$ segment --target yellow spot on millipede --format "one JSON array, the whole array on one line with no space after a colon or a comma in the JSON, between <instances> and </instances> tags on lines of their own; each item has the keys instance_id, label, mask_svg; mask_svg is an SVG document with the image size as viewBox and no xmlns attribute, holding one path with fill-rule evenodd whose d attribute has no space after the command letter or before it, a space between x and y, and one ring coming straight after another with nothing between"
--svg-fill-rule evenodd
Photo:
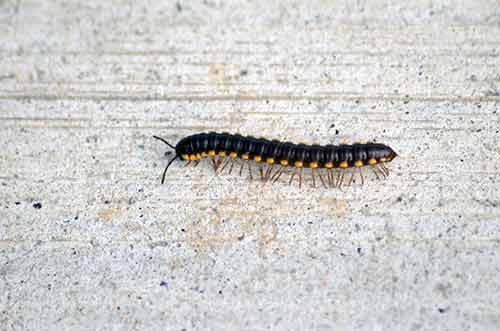
<instances>
[{"instance_id":1,"label":"yellow spot on millipede","mask_svg":"<svg viewBox=\"0 0 500 331\"><path fill-rule=\"evenodd\" d=\"M201 157L207 157L207 153L206 152L202 152L201 155Z\"/></svg>"},{"instance_id":2,"label":"yellow spot on millipede","mask_svg":"<svg viewBox=\"0 0 500 331\"><path fill-rule=\"evenodd\" d=\"M216 154L214 150L209 150L207 154L209 155L207 156L214 157Z\"/></svg>"},{"instance_id":3,"label":"yellow spot on millipede","mask_svg":"<svg viewBox=\"0 0 500 331\"><path fill-rule=\"evenodd\" d=\"M270 164L274 164L274 159L272 158L267 158L266 161L266 163Z\"/></svg>"},{"instance_id":4,"label":"yellow spot on millipede","mask_svg":"<svg viewBox=\"0 0 500 331\"><path fill-rule=\"evenodd\" d=\"M339 167L342 168L348 168L348 164L347 161L342 161L341 163L340 161Z\"/></svg>"},{"instance_id":5,"label":"yellow spot on millipede","mask_svg":"<svg viewBox=\"0 0 500 331\"><path fill-rule=\"evenodd\" d=\"M249 159L249 155L248 154L244 154L240 157L244 160L248 160Z\"/></svg>"},{"instance_id":6,"label":"yellow spot on millipede","mask_svg":"<svg viewBox=\"0 0 500 331\"><path fill-rule=\"evenodd\" d=\"M295 161L294 164L295 167L299 168L303 167L303 162L299 161Z\"/></svg>"},{"instance_id":7,"label":"yellow spot on millipede","mask_svg":"<svg viewBox=\"0 0 500 331\"><path fill-rule=\"evenodd\" d=\"M328 162L326 163L325 163L324 167L327 168L333 168L333 163L332 162Z\"/></svg>"},{"instance_id":8,"label":"yellow spot on millipede","mask_svg":"<svg viewBox=\"0 0 500 331\"><path fill-rule=\"evenodd\" d=\"M288 164L288 160L280 160L280 164L283 166L287 166Z\"/></svg>"},{"instance_id":9,"label":"yellow spot on millipede","mask_svg":"<svg viewBox=\"0 0 500 331\"><path fill-rule=\"evenodd\" d=\"M232 158L235 159L237 157L237 153L236 152L232 152L228 155Z\"/></svg>"},{"instance_id":10,"label":"yellow spot on millipede","mask_svg":"<svg viewBox=\"0 0 500 331\"><path fill-rule=\"evenodd\" d=\"M221 151L217 154L221 157L225 157L226 154L225 151Z\"/></svg>"},{"instance_id":11,"label":"yellow spot on millipede","mask_svg":"<svg viewBox=\"0 0 500 331\"><path fill-rule=\"evenodd\" d=\"M189 160L194 161L196 160L196 156L197 155L193 154L189 156Z\"/></svg>"},{"instance_id":12,"label":"yellow spot on millipede","mask_svg":"<svg viewBox=\"0 0 500 331\"><path fill-rule=\"evenodd\" d=\"M262 160L261 156L257 155L253 157L253 158L255 162L260 162Z\"/></svg>"},{"instance_id":13,"label":"yellow spot on millipede","mask_svg":"<svg viewBox=\"0 0 500 331\"><path fill-rule=\"evenodd\" d=\"M385 158L386 157L382 158L378 161L382 162L386 162L388 160Z\"/></svg>"},{"instance_id":14,"label":"yellow spot on millipede","mask_svg":"<svg viewBox=\"0 0 500 331\"><path fill-rule=\"evenodd\" d=\"M309 164L309 168L313 169L318 168L318 163L316 162L310 162Z\"/></svg>"},{"instance_id":15,"label":"yellow spot on millipede","mask_svg":"<svg viewBox=\"0 0 500 331\"><path fill-rule=\"evenodd\" d=\"M185 154L184 154L180 156L183 158L181 159L185 160L189 160L189 155Z\"/></svg>"},{"instance_id":16,"label":"yellow spot on millipede","mask_svg":"<svg viewBox=\"0 0 500 331\"><path fill-rule=\"evenodd\" d=\"M354 162L354 166L357 167L361 167L363 166L363 162L361 160L357 160Z\"/></svg>"},{"instance_id":17,"label":"yellow spot on millipede","mask_svg":"<svg viewBox=\"0 0 500 331\"><path fill-rule=\"evenodd\" d=\"M373 165L377 163L376 159L372 159L374 158L370 159L369 158L368 163L369 165Z\"/></svg>"}]
</instances>

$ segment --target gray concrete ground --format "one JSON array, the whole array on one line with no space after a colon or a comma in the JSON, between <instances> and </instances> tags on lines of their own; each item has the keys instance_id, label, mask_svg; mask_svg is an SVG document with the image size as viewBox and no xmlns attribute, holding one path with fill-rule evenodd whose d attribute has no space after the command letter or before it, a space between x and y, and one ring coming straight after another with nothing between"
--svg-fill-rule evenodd
<instances>
[{"instance_id":1,"label":"gray concrete ground","mask_svg":"<svg viewBox=\"0 0 500 331\"><path fill-rule=\"evenodd\" d=\"M500 87L500 14L498 1L286 1L178 1L5 1L0 1L0 326L2 330L438 330L498 330L500 326L500 139L498 110ZM402 157L393 162L389 180L338 190L289 187L286 183L264 186L237 176L214 177L208 163L190 169L174 163L163 187L158 182L167 159L165 146L150 137L155 133L175 142L184 135L207 130L230 131L298 141L329 143L345 140L377 140L393 146Z\"/></svg>"}]
</instances>

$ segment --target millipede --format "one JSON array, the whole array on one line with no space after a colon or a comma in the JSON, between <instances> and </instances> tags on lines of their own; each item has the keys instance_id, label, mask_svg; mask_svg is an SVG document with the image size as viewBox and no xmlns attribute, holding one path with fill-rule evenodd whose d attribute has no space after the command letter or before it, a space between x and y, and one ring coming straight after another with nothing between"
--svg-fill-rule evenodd
<instances>
[{"instance_id":1,"label":"millipede","mask_svg":"<svg viewBox=\"0 0 500 331\"><path fill-rule=\"evenodd\" d=\"M195 134L182 138L175 146L159 136L152 136L175 150L175 155L167 164L163 172L161 183L164 184L168 168L177 159L196 166L204 159L209 159L216 174L222 174L226 168L231 175L234 167L239 168L240 175L247 171L252 181L255 173L254 167L258 169L257 177L263 182L277 182L283 174L291 171L288 182L290 186L296 177L301 188L306 168L311 175L313 187L316 187L316 177L325 188L348 186L355 182L355 175L359 174L362 186L364 182L363 168L370 169L378 179L389 177L389 168L385 165L399 155L390 146L376 142L332 145L325 145L285 142L236 134L210 132Z\"/></svg>"}]
</instances>

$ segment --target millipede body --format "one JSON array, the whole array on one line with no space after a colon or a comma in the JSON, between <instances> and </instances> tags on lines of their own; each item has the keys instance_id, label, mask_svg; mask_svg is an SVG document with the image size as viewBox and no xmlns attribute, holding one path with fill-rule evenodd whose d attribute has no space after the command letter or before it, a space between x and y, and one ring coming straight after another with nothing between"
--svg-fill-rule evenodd
<instances>
[{"instance_id":1,"label":"millipede body","mask_svg":"<svg viewBox=\"0 0 500 331\"><path fill-rule=\"evenodd\" d=\"M299 184L302 180L302 168L310 168L314 180L315 169L326 187L326 183L321 176L322 173L327 176L328 182L332 183L329 172L339 174L333 182L338 182L343 174L342 170L359 168L359 172L363 181L361 167L370 166L378 177L380 173L384 178L390 173L384 164L391 161L398 155L391 147L378 143L362 143L331 145L308 145L300 143L285 142L235 134L210 132L191 135L182 139L174 146L162 138L153 136L175 149L176 156L168 163L163 174L162 183L164 182L167 169L175 159L179 159L197 164L201 159L207 158L211 159L215 170L221 169L221 173L229 163L231 171L235 162L241 163L240 174L246 162L254 161L258 165L262 179L276 181L287 167L293 171L290 184L296 174L300 176ZM247 166L252 177L252 171L250 165ZM273 175L272 171L273 167L278 169Z\"/></svg>"}]
</instances>

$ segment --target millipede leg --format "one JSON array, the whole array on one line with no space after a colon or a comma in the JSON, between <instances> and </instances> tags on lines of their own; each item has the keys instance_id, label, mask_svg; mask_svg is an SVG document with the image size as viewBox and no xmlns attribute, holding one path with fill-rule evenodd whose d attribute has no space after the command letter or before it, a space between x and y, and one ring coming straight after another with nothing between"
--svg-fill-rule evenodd
<instances>
[{"instance_id":1,"label":"millipede leg","mask_svg":"<svg viewBox=\"0 0 500 331\"><path fill-rule=\"evenodd\" d=\"M197 167L198 165L201 161L200 160L196 160L193 165L193 167Z\"/></svg>"},{"instance_id":2,"label":"millipede leg","mask_svg":"<svg viewBox=\"0 0 500 331\"><path fill-rule=\"evenodd\" d=\"M340 188L342 187L344 176L344 172L341 172L339 175L339 177L337 183L338 184L337 187Z\"/></svg>"},{"instance_id":3,"label":"millipede leg","mask_svg":"<svg viewBox=\"0 0 500 331\"><path fill-rule=\"evenodd\" d=\"M376 168L377 167L373 166L371 168L373 172L376 176L377 180L380 180L380 177L377 171L376 172Z\"/></svg>"},{"instance_id":4,"label":"millipede leg","mask_svg":"<svg viewBox=\"0 0 500 331\"><path fill-rule=\"evenodd\" d=\"M217 158L218 159L213 159L214 161L215 167L215 171L217 172L224 161L223 159Z\"/></svg>"},{"instance_id":5,"label":"millipede leg","mask_svg":"<svg viewBox=\"0 0 500 331\"><path fill-rule=\"evenodd\" d=\"M250 180L253 181L252 169L249 161L248 163L248 168L249 172Z\"/></svg>"},{"instance_id":6,"label":"millipede leg","mask_svg":"<svg viewBox=\"0 0 500 331\"><path fill-rule=\"evenodd\" d=\"M341 170L334 170L335 180L335 186L339 185L340 188L341 184L341 176L343 181L343 171Z\"/></svg>"},{"instance_id":7,"label":"millipede leg","mask_svg":"<svg viewBox=\"0 0 500 331\"><path fill-rule=\"evenodd\" d=\"M291 176L289 181L289 185L291 185L296 174L296 170L295 169Z\"/></svg>"},{"instance_id":8,"label":"millipede leg","mask_svg":"<svg viewBox=\"0 0 500 331\"><path fill-rule=\"evenodd\" d=\"M382 175L385 180L387 177L387 175L383 169L377 166L374 167L382 174Z\"/></svg>"},{"instance_id":9,"label":"millipede leg","mask_svg":"<svg viewBox=\"0 0 500 331\"><path fill-rule=\"evenodd\" d=\"M223 165L222 163L222 167L219 173L222 174L224 170L231 161L229 158L228 160L226 160L222 161Z\"/></svg>"},{"instance_id":10,"label":"millipede leg","mask_svg":"<svg viewBox=\"0 0 500 331\"><path fill-rule=\"evenodd\" d=\"M364 178L361 166L359 169L359 170L361 181L361 186L364 186Z\"/></svg>"},{"instance_id":11,"label":"millipede leg","mask_svg":"<svg viewBox=\"0 0 500 331\"><path fill-rule=\"evenodd\" d=\"M278 182L278 180L282 174L284 170L284 167L282 167L278 170L277 174L276 172L274 176L273 182L274 184L277 180Z\"/></svg>"},{"instance_id":12,"label":"millipede leg","mask_svg":"<svg viewBox=\"0 0 500 331\"><path fill-rule=\"evenodd\" d=\"M212 160L212 163L215 174L217 174L217 170L218 166L217 163L214 158L210 159Z\"/></svg>"},{"instance_id":13,"label":"millipede leg","mask_svg":"<svg viewBox=\"0 0 500 331\"><path fill-rule=\"evenodd\" d=\"M351 185L353 182L355 173L353 172L352 171L350 179L347 186L351 186Z\"/></svg>"},{"instance_id":14,"label":"millipede leg","mask_svg":"<svg viewBox=\"0 0 500 331\"><path fill-rule=\"evenodd\" d=\"M299 188L301 188L302 180L302 176L303 168L300 168L299 173Z\"/></svg>"},{"instance_id":15,"label":"millipede leg","mask_svg":"<svg viewBox=\"0 0 500 331\"><path fill-rule=\"evenodd\" d=\"M389 175L389 170L385 165L381 163L380 165L381 167L385 172L388 177Z\"/></svg>"},{"instance_id":16,"label":"millipede leg","mask_svg":"<svg viewBox=\"0 0 500 331\"><path fill-rule=\"evenodd\" d=\"M328 188L327 185L326 185L324 180L321 174L321 170L319 170L318 173L318 175L321 181L323 186L326 188Z\"/></svg>"},{"instance_id":17,"label":"millipede leg","mask_svg":"<svg viewBox=\"0 0 500 331\"><path fill-rule=\"evenodd\" d=\"M267 170L265 174L265 179L264 179L266 183L270 178L270 175L272 172L273 167L272 166L268 166Z\"/></svg>"},{"instance_id":18,"label":"millipede leg","mask_svg":"<svg viewBox=\"0 0 500 331\"><path fill-rule=\"evenodd\" d=\"M184 166L184 167L188 167L191 163L193 161L188 161Z\"/></svg>"},{"instance_id":19,"label":"millipede leg","mask_svg":"<svg viewBox=\"0 0 500 331\"><path fill-rule=\"evenodd\" d=\"M315 173L314 175L315 170L313 169L311 169L311 173L313 184L313 188L316 188L315 177Z\"/></svg>"},{"instance_id":20,"label":"millipede leg","mask_svg":"<svg viewBox=\"0 0 500 331\"><path fill-rule=\"evenodd\" d=\"M334 187L333 174L333 170L331 169L327 169L327 171L328 183L330 188Z\"/></svg>"},{"instance_id":21,"label":"millipede leg","mask_svg":"<svg viewBox=\"0 0 500 331\"><path fill-rule=\"evenodd\" d=\"M259 166L259 170L261 177L261 181L264 181L264 173L263 166Z\"/></svg>"},{"instance_id":22,"label":"millipede leg","mask_svg":"<svg viewBox=\"0 0 500 331\"><path fill-rule=\"evenodd\" d=\"M340 176L339 172L338 172L334 169L329 169L329 172L331 180L331 186L332 188L336 188L338 185L340 180Z\"/></svg>"},{"instance_id":23,"label":"millipede leg","mask_svg":"<svg viewBox=\"0 0 500 331\"><path fill-rule=\"evenodd\" d=\"M277 171L273 174L271 175L269 179L270 181L274 180L274 178L278 175L281 170L282 167L279 167Z\"/></svg>"},{"instance_id":24,"label":"millipede leg","mask_svg":"<svg viewBox=\"0 0 500 331\"><path fill-rule=\"evenodd\" d=\"M271 166L267 166L263 171L263 176L262 181L264 182L264 186L267 183L268 179L268 177Z\"/></svg>"},{"instance_id":25,"label":"millipede leg","mask_svg":"<svg viewBox=\"0 0 500 331\"><path fill-rule=\"evenodd\" d=\"M233 160L231 160L231 165L229 170L229 174L232 174L233 167L235 163L235 161Z\"/></svg>"},{"instance_id":26,"label":"millipede leg","mask_svg":"<svg viewBox=\"0 0 500 331\"><path fill-rule=\"evenodd\" d=\"M241 162L241 166L239 172L239 176L242 176L242 172L245 164L245 162Z\"/></svg>"},{"instance_id":27,"label":"millipede leg","mask_svg":"<svg viewBox=\"0 0 500 331\"><path fill-rule=\"evenodd\" d=\"M384 174L384 176L386 179L388 175L389 177L389 169L388 169L381 163L377 164L378 168L377 169Z\"/></svg>"}]
</instances>

